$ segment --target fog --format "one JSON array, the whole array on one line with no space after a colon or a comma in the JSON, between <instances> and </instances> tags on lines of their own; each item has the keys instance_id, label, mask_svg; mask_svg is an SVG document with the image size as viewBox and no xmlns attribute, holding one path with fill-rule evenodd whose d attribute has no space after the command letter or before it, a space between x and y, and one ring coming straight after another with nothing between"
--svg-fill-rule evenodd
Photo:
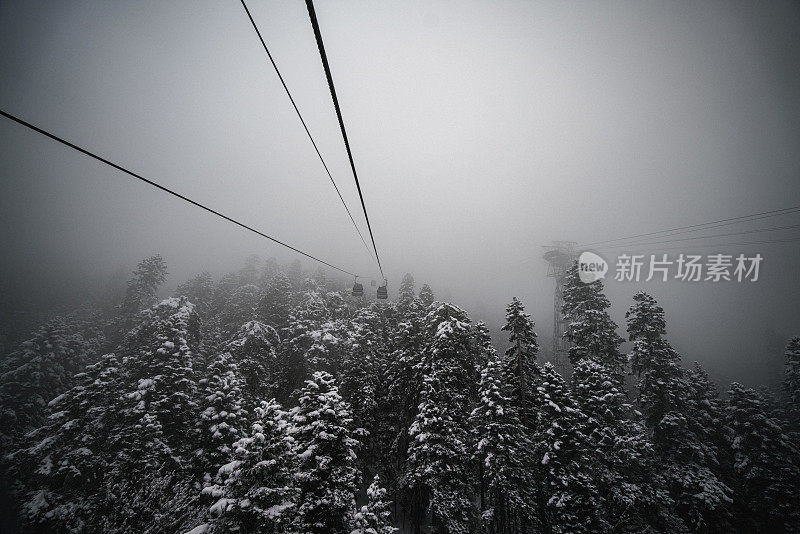
<instances>
[{"instance_id":1,"label":"fog","mask_svg":"<svg viewBox=\"0 0 800 534\"><path fill-rule=\"evenodd\" d=\"M588 243L800 205L800 6L792 2L320 2L317 11L374 234L392 296L405 272L497 328L510 298L518 295L532 315L543 344L550 344L554 284L540 255L553 239ZM0 108L341 268L378 280L377 268L351 224L239 2L5 2L0 3ZM288 263L297 255L3 118L0 122L0 248L3 257L0 286L3 319L99 296L115 278L124 280L142 257L161 253L169 265L168 293L188 276L206 269L218 275L239 267L250 253ZM614 319L621 325L635 290L650 291L666 309L669 336L687 361L699 360L717 380L774 385L781 378L782 348L790 336L800 334L800 256L796 229L777 232L630 248L647 253L711 252L761 254L764 258L758 282L606 282ZM248 5L355 219L369 238L304 3L252 1ZM800 223L797 213L706 232L713 234ZM595 248L612 266L619 249ZM308 271L319 266L303 258Z\"/></svg>"}]
</instances>

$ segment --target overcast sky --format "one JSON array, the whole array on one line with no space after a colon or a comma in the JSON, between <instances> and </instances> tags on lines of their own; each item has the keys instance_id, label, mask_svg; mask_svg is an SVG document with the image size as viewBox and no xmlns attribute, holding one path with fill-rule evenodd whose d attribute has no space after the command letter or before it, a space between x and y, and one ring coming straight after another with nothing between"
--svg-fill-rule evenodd
<instances>
[{"instance_id":1,"label":"overcast sky","mask_svg":"<svg viewBox=\"0 0 800 534\"><path fill-rule=\"evenodd\" d=\"M800 4L789 2L368 2L319 0L316 9L379 251L393 291L405 271L495 325L512 296L520 296L534 316L540 336L550 338L553 279L547 279L542 247L556 238L584 243L800 205ZM377 278L376 269L346 215L238 1L106 2L0 1L0 107L338 266ZM160 252L169 263L172 287L196 271L235 269L249 253L291 261L293 254L2 118L0 124L0 245L3 253L1 290L5 308L40 305L43 296L103 286L113 271L130 271L139 259ZM797 229L716 240L711 252L763 254L762 274L758 283L607 283L614 318L622 325L634 291L645 288L662 301L667 312L670 337L688 361L701 360L720 380L773 383L780 378L781 350L789 336L800 334L800 243L728 244L798 237ZM249 7L354 216L367 234L304 1L250 1ZM800 223L798 213L722 229L732 231ZM618 250L597 250L613 263Z\"/></svg>"}]
</instances>

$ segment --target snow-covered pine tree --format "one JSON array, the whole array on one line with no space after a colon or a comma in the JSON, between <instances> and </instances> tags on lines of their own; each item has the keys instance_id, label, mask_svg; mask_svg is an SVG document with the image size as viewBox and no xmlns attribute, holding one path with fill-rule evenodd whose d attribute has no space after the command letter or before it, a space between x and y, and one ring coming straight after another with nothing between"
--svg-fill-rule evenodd
<instances>
[{"instance_id":1,"label":"snow-covered pine tree","mask_svg":"<svg viewBox=\"0 0 800 534\"><path fill-rule=\"evenodd\" d=\"M434 372L424 378L418 413L408 432L410 441L403 483L414 497L412 501L412 523L417 529L424 521L424 514L427 509L430 513L430 522L433 527L449 533L458 534L466 533L470 531L472 505L467 497L469 489L464 476L468 468L469 453L466 432L457 412L450 412L448 391L452 386L442 372Z\"/></svg>"},{"instance_id":2,"label":"snow-covered pine tree","mask_svg":"<svg viewBox=\"0 0 800 534\"><path fill-rule=\"evenodd\" d=\"M398 422L398 432L405 433L416 412L422 380L422 376L425 372L423 362L423 353L426 339L423 330L424 314L421 308L412 307L405 315L404 320L397 325L395 335L389 344L395 349L390 356L387 371L388 379L389 401L388 406L392 411L392 419Z\"/></svg>"},{"instance_id":3,"label":"snow-covered pine tree","mask_svg":"<svg viewBox=\"0 0 800 534\"><path fill-rule=\"evenodd\" d=\"M423 323L425 339L425 346L423 354L422 370L427 373L442 372L448 387L452 387L453 400L453 408L459 410L459 416L466 420L471 410L470 404L476 397L477 385L482 367L479 363L488 357L485 337L486 331L477 332L466 312L457 306L450 304L441 304L428 310ZM475 351L476 341L480 343Z\"/></svg>"},{"instance_id":4,"label":"snow-covered pine tree","mask_svg":"<svg viewBox=\"0 0 800 534\"><path fill-rule=\"evenodd\" d=\"M360 458L374 454L376 445L374 439L377 435L380 423L377 411L378 401L377 397L383 374L384 359L381 353L383 344L375 327L378 322L376 315L369 309L364 308L357 311L347 327L344 352L339 383L342 396L351 408L355 429L362 428L367 431L367 435L361 438L362 446Z\"/></svg>"},{"instance_id":5,"label":"snow-covered pine tree","mask_svg":"<svg viewBox=\"0 0 800 534\"><path fill-rule=\"evenodd\" d=\"M659 437L658 426L666 414L680 406L687 395L688 387L684 371L680 364L680 356L663 336L665 332L665 323L663 310L650 295L640 291L634 297L634 304L626 314L629 338L633 345L629 358L633 371L639 378L638 388L639 400L647 425L655 431L655 442L658 447L664 445L663 440Z\"/></svg>"},{"instance_id":6,"label":"snow-covered pine tree","mask_svg":"<svg viewBox=\"0 0 800 534\"><path fill-rule=\"evenodd\" d=\"M227 337L236 333L243 324L255 320L257 315L256 309L262 297L261 290L256 284L246 284L238 287L231 293L224 306L219 312L218 319L223 335Z\"/></svg>"},{"instance_id":7,"label":"snow-covered pine tree","mask_svg":"<svg viewBox=\"0 0 800 534\"><path fill-rule=\"evenodd\" d=\"M367 504L363 505L355 514L353 520L353 531L349 534L393 534L399 530L392 526L391 517L391 513L389 509L390 504L386 499L386 490L380 485L380 478L377 474L366 491L367 499Z\"/></svg>"},{"instance_id":8,"label":"snow-covered pine tree","mask_svg":"<svg viewBox=\"0 0 800 534\"><path fill-rule=\"evenodd\" d=\"M299 406L291 410L292 435L295 440L296 471L294 475L299 494L294 527L297 531L312 534L350 534L359 476L356 466L356 450L358 443L352 436L352 421L348 407L339 394L338 389L332 376L324 371L314 372L300 393Z\"/></svg>"},{"instance_id":9,"label":"snow-covered pine tree","mask_svg":"<svg viewBox=\"0 0 800 534\"><path fill-rule=\"evenodd\" d=\"M735 436L733 442L736 495L739 502L744 508L739 527L744 531L759 532L800 532L800 509L797 505L800 500L800 468L798 451L791 443L781 422L768 416L763 401L754 390L745 388L734 382L728 391L728 424L733 430Z\"/></svg>"},{"instance_id":10,"label":"snow-covered pine tree","mask_svg":"<svg viewBox=\"0 0 800 534\"><path fill-rule=\"evenodd\" d=\"M214 282L209 272L205 271L194 276L187 281L179 285L175 293L176 297L184 297L195 305L198 312L204 319L211 312L214 295Z\"/></svg>"},{"instance_id":11,"label":"snow-covered pine tree","mask_svg":"<svg viewBox=\"0 0 800 534\"><path fill-rule=\"evenodd\" d=\"M304 280L303 275L302 265L299 259L293 259L289 264L286 269L287 276L292 283L292 287L296 290L302 289L302 285Z\"/></svg>"},{"instance_id":12,"label":"snow-covered pine tree","mask_svg":"<svg viewBox=\"0 0 800 534\"><path fill-rule=\"evenodd\" d=\"M417 526L421 524L423 509L430 510L432 526L453 534L468 532L473 519L474 509L468 498L468 481L466 475L470 461L468 420L472 385L468 379L474 368L474 363L470 349L473 334L469 318L463 310L450 304L440 304L428 312L424 324L426 339L422 368L424 377L417 414L408 432L409 444L403 485L414 495L412 522Z\"/></svg>"},{"instance_id":13,"label":"snow-covered pine tree","mask_svg":"<svg viewBox=\"0 0 800 534\"><path fill-rule=\"evenodd\" d=\"M483 371L489 361L498 359L497 352L492 344L491 335L484 321L479 321L472 326L472 344L471 357L474 367L470 376L470 382L475 386L471 389L474 394L470 401L473 405L478 401L478 386Z\"/></svg>"},{"instance_id":14,"label":"snow-covered pine tree","mask_svg":"<svg viewBox=\"0 0 800 534\"><path fill-rule=\"evenodd\" d=\"M638 384L639 400L645 423L652 433L652 441L660 460L661 472L656 476L662 479L674 502L674 509L686 528L691 530L724 531L729 528L730 508L732 492L721 477L724 471L720 463L719 437L721 432L716 423L721 417L709 382L699 372L691 375L680 366L680 356L664 337L665 325L663 309L646 293L637 293L632 309L627 313L629 338L634 343L630 359L641 376Z\"/></svg>"},{"instance_id":15,"label":"snow-covered pine tree","mask_svg":"<svg viewBox=\"0 0 800 534\"><path fill-rule=\"evenodd\" d=\"M515 407L523 424L527 426L532 425L534 417L532 413L531 397L535 382L536 367L535 363L538 350L537 336L533 330L533 323L530 319L530 315L525 313L523 304L515 297L506 309L506 323L501 329L509 334L509 346L502 360L503 381L511 387L510 393Z\"/></svg>"},{"instance_id":16,"label":"snow-covered pine tree","mask_svg":"<svg viewBox=\"0 0 800 534\"><path fill-rule=\"evenodd\" d=\"M243 324L232 338L223 346L223 350L230 353L237 368L237 374L242 383L242 391L245 410L249 411L260 404L263 399L275 396L278 389L278 383L282 372L277 352L280 344L278 333L271 326L255 321L250 321Z\"/></svg>"},{"instance_id":17,"label":"snow-covered pine tree","mask_svg":"<svg viewBox=\"0 0 800 534\"><path fill-rule=\"evenodd\" d=\"M706 459L707 464L721 480L728 480L731 474L732 464L732 455L730 431L725 422L725 407L719 396L719 390L699 363L695 362L692 369L686 374L689 387L688 400L692 415L692 431L698 436L702 449L702 457Z\"/></svg>"},{"instance_id":18,"label":"snow-covered pine tree","mask_svg":"<svg viewBox=\"0 0 800 534\"><path fill-rule=\"evenodd\" d=\"M399 287L398 296L398 309L402 312L406 311L412 304L415 298L415 282L413 277L410 273L406 273L403 278Z\"/></svg>"},{"instance_id":19,"label":"snow-covered pine tree","mask_svg":"<svg viewBox=\"0 0 800 534\"><path fill-rule=\"evenodd\" d=\"M637 377L641 377L642 372L649 369L654 359L659 359L658 355L651 353L651 351L664 349L659 343L665 333L666 324L663 310L651 295L640 291L633 296L634 303L626 314L627 329L629 336L629 340L634 342L634 347L629 356L632 371Z\"/></svg>"},{"instance_id":20,"label":"snow-covered pine tree","mask_svg":"<svg viewBox=\"0 0 800 534\"><path fill-rule=\"evenodd\" d=\"M241 285L238 273L227 273L221 277L215 287L212 308L218 312L226 308L233 292Z\"/></svg>"},{"instance_id":21,"label":"snow-covered pine tree","mask_svg":"<svg viewBox=\"0 0 800 534\"><path fill-rule=\"evenodd\" d=\"M644 425L634 418L621 377L597 361L585 359L577 362L572 375L573 397L586 419L582 428L588 444L587 457L582 461L594 463L593 476L605 517L613 518L614 532L645 532L650 525L665 530L676 523L669 510L671 500L667 492L659 486L659 480L656 474L655 452Z\"/></svg>"},{"instance_id":22,"label":"snow-covered pine tree","mask_svg":"<svg viewBox=\"0 0 800 534\"><path fill-rule=\"evenodd\" d=\"M431 306L435 300L434 294L431 288L428 284L423 284L419 292L418 298L419 298L423 306L427 308Z\"/></svg>"},{"instance_id":23,"label":"snow-covered pine tree","mask_svg":"<svg viewBox=\"0 0 800 534\"><path fill-rule=\"evenodd\" d=\"M313 277L314 280L321 291L326 291L328 283L328 279L325 271L320 265L315 271Z\"/></svg>"},{"instance_id":24,"label":"snow-covered pine tree","mask_svg":"<svg viewBox=\"0 0 800 534\"><path fill-rule=\"evenodd\" d=\"M321 336L322 325L331 320L329 311L323 297L313 287L304 293L302 300L290 313L288 326L284 330L284 340L279 357L282 371L279 380L280 384L279 399L287 399L294 393L303 386L305 380L315 369L308 359L309 351L315 343L315 339ZM307 281L315 286L311 279Z\"/></svg>"},{"instance_id":25,"label":"snow-covered pine tree","mask_svg":"<svg viewBox=\"0 0 800 534\"><path fill-rule=\"evenodd\" d=\"M272 534L293 532L291 526L298 497L292 473L294 467L293 440L289 434L287 416L273 398L255 409L256 419L252 425L250 434L233 443L233 460L219 468L218 477L222 482L203 489L203 494L212 496L216 500L211 507L213 532L260 532Z\"/></svg>"},{"instance_id":26,"label":"snow-covered pine tree","mask_svg":"<svg viewBox=\"0 0 800 534\"><path fill-rule=\"evenodd\" d=\"M789 342L786 348L785 355L785 364L784 387L792 410L797 414L796 417L800 415L800 337L793 337Z\"/></svg>"},{"instance_id":27,"label":"snow-covered pine tree","mask_svg":"<svg viewBox=\"0 0 800 534\"><path fill-rule=\"evenodd\" d=\"M619 347L623 340L616 332L617 326L608 314L610 303L603 292L603 281L599 280L586 284L580 280L576 263L565 273L562 311L567 322L565 337L570 341L569 358L573 366L582 359L593 359L605 365L617 373L623 373L625 365L625 358L620 352Z\"/></svg>"},{"instance_id":28,"label":"snow-covered pine tree","mask_svg":"<svg viewBox=\"0 0 800 534\"><path fill-rule=\"evenodd\" d=\"M44 425L26 435L24 447L10 454L5 460L9 467L10 478L16 481L25 532L45 532L92 531L107 508L103 498L103 478L110 466L106 446L107 436L116 416L118 369L116 357L110 353L75 376L77 385L50 401L49 407L53 412Z\"/></svg>"},{"instance_id":29,"label":"snow-covered pine tree","mask_svg":"<svg viewBox=\"0 0 800 534\"><path fill-rule=\"evenodd\" d=\"M259 279L258 285L263 288L266 288L279 271L279 266L277 262L274 257L271 257L266 259L263 263L260 274Z\"/></svg>"},{"instance_id":30,"label":"snow-covered pine tree","mask_svg":"<svg viewBox=\"0 0 800 534\"><path fill-rule=\"evenodd\" d=\"M310 332L311 343L306 351L304 359L309 369L326 371L336 377L340 376L343 369L343 361L348 349L349 335L348 331L349 327L348 321L340 320L330 320L322 323L314 330Z\"/></svg>"},{"instance_id":31,"label":"snow-covered pine tree","mask_svg":"<svg viewBox=\"0 0 800 534\"><path fill-rule=\"evenodd\" d=\"M0 381L0 452L6 452L13 447L13 442L29 431L43 424L48 413L47 402L72 386L74 375L93 359L95 346L86 342L81 334L63 318L57 317L45 323L27 340L20 344L19 348L5 357L2 362Z\"/></svg>"},{"instance_id":32,"label":"snow-covered pine tree","mask_svg":"<svg viewBox=\"0 0 800 534\"><path fill-rule=\"evenodd\" d=\"M344 297L337 291L330 291L325 294L324 299L331 318L333 320L344 320L348 318L350 314Z\"/></svg>"},{"instance_id":33,"label":"snow-covered pine tree","mask_svg":"<svg viewBox=\"0 0 800 534\"><path fill-rule=\"evenodd\" d=\"M352 330L349 335L350 352L345 357L353 360L360 354L365 355L362 362L345 363L340 390L352 409L355 428L367 430L365 435L359 430L359 439L362 443L358 458L366 470L370 465L380 474L393 500L399 502L396 482L399 469L401 454L396 453L400 449L404 458L406 441L399 449L396 441L400 433L404 436L413 415L403 420L404 406L398 399L394 372L398 371L402 377L402 362L397 361L400 319L395 302L380 304L373 302L368 306L357 311L351 321ZM371 375L365 384L364 391L359 392L356 377L359 372ZM418 390L419 384L408 384ZM416 312L417 324L422 322ZM372 411L373 417L366 416Z\"/></svg>"},{"instance_id":34,"label":"snow-covered pine tree","mask_svg":"<svg viewBox=\"0 0 800 534\"><path fill-rule=\"evenodd\" d=\"M169 298L142 313L139 325L129 333L121 351L123 378L127 381L126 404L122 411L124 416L136 419L152 416L162 425L165 439L175 451L193 452L193 445L195 441L194 422L199 411L196 402L197 380L194 368L200 336L199 318L192 304L184 299Z\"/></svg>"},{"instance_id":35,"label":"snow-covered pine tree","mask_svg":"<svg viewBox=\"0 0 800 534\"><path fill-rule=\"evenodd\" d=\"M199 413L195 364L200 358L197 352L199 345L199 319L192 304L183 299L169 298L141 313L139 325L132 329L120 349L120 407L113 425L109 430L107 443L112 467L105 477L111 511L106 520L111 525L124 525L127 529L144 531L148 525L172 525L177 529L185 517L194 513L197 496L193 486L192 471L194 454L198 447L198 434L196 424Z\"/></svg>"},{"instance_id":36,"label":"snow-covered pine tree","mask_svg":"<svg viewBox=\"0 0 800 534\"><path fill-rule=\"evenodd\" d=\"M226 352L217 356L208 367L205 378L200 381L201 412L198 420L199 436L199 447L195 453L195 461L205 482L210 483L216 473L208 471L226 462L232 454L230 446L241 438L247 425L247 412L244 407L246 403L243 394L243 383L244 379L230 353Z\"/></svg>"},{"instance_id":37,"label":"snow-covered pine tree","mask_svg":"<svg viewBox=\"0 0 800 534\"><path fill-rule=\"evenodd\" d=\"M594 483L595 469L593 456L588 439L584 432L587 418L574 401L565 381L548 361L541 369L534 400L536 408L536 431L532 440L534 445L532 459L537 467L535 496L536 518L544 532L563 533L605 532L610 530L610 518L603 516L597 488Z\"/></svg>"},{"instance_id":38,"label":"snow-covered pine tree","mask_svg":"<svg viewBox=\"0 0 800 534\"><path fill-rule=\"evenodd\" d=\"M531 464L532 444L528 438L528 432L519 419L518 413L503 381L501 364L496 357L488 361L481 375L478 404L470 416L471 430L476 448L473 457L478 465L481 502L481 522L483 531L492 533L515 532L524 532L535 525L533 509L533 468Z\"/></svg>"},{"instance_id":39,"label":"snow-covered pine tree","mask_svg":"<svg viewBox=\"0 0 800 534\"><path fill-rule=\"evenodd\" d=\"M125 296L120 308L121 316L120 328L125 332L135 323L138 312L155 304L157 299L157 290L166 279L167 271L167 266L161 255L155 255L141 261L133 273L133 278L129 280Z\"/></svg>"},{"instance_id":40,"label":"snow-covered pine tree","mask_svg":"<svg viewBox=\"0 0 800 534\"><path fill-rule=\"evenodd\" d=\"M258 305L257 309L257 313L259 320L273 327L280 333L288 326L289 318L292 308L292 287L291 282L287 276L282 271L278 271L270 280L267 285L265 293Z\"/></svg>"},{"instance_id":41,"label":"snow-covered pine tree","mask_svg":"<svg viewBox=\"0 0 800 534\"><path fill-rule=\"evenodd\" d=\"M251 254L246 257L244 266L238 271L239 285L257 284L259 280L259 275L262 261L259 255L255 254Z\"/></svg>"},{"instance_id":42,"label":"snow-covered pine tree","mask_svg":"<svg viewBox=\"0 0 800 534\"><path fill-rule=\"evenodd\" d=\"M424 373L423 356L425 340L423 329L424 313L421 307L412 306L405 314L386 341L386 351L391 351L381 373L384 379L377 384L382 387L386 394L377 396L377 412L379 416L378 427L371 430L382 471L395 500L402 505L406 513L411 512L413 507L411 488L400 480L405 468L409 443L408 431L417 413Z\"/></svg>"}]
</instances>

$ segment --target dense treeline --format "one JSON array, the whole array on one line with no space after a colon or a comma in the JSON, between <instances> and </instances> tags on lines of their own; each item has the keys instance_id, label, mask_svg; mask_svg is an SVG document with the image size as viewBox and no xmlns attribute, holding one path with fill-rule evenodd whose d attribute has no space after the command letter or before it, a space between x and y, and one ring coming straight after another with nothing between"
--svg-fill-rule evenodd
<instances>
[{"instance_id":1,"label":"dense treeline","mask_svg":"<svg viewBox=\"0 0 800 534\"><path fill-rule=\"evenodd\" d=\"M24 532L227 532L385 534L392 532L486 533L663 532L797 532L800 526L800 337L788 342L784 392L771 396L732 383L724 399L699 365L687 370L667 339L664 312L650 295L637 292L626 318L627 355L620 349L624 340L610 316L601 281L581 284L574 268L568 275L564 297L572 376L562 378L549 363L537 363L538 345L533 323L516 297L508 306L505 327L509 348L500 353L493 347L487 327L453 304L437 302L427 284L418 291L410 274L403 279L397 302L381 303L352 298L343 282L303 272L298 261L284 268L251 257L243 269L215 281L205 272L180 285L174 297L159 301L156 294L168 273L159 255L141 261L120 302L105 311L82 311L50 320L0 360L0 444L7 490L15 503L16 528Z\"/></svg>"}]
</instances>

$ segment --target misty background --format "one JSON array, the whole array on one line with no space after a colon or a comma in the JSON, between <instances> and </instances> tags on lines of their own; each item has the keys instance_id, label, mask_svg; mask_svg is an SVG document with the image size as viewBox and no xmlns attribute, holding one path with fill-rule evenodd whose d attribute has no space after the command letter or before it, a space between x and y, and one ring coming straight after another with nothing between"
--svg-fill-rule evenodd
<instances>
[{"instance_id":1,"label":"misty background","mask_svg":"<svg viewBox=\"0 0 800 534\"><path fill-rule=\"evenodd\" d=\"M574 2L319 2L317 12L378 248L393 296L405 271L496 329L512 296L518 296L532 315L543 346L551 343L553 287L541 248L556 239L587 243L800 205L800 5L792 2ZM377 268L357 236L239 2L4 2L0 3L0 108L320 258L370 279L379 279ZM250 253L289 262L295 254L4 119L0 120L0 303L3 322L94 299L128 278L138 260L160 252L170 268L166 294L191 275L206 269L217 275L240 267ZM606 281L612 316L621 326L635 290L646 289L665 307L669 337L688 363L698 359L718 381L774 385L781 377L785 341L800 333L800 242L734 244L797 237L798 230L663 245L664 251L763 255L759 282L655 282L634 284ZM251 1L249 7L352 213L368 235L304 3ZM797 224L796 214L735 226L731 231ZM594 248L613 265L619 249ZM657 245L626 250L660 253ZM305 270L318 266L302 258Z\"/></svg>"}]
</instances>

